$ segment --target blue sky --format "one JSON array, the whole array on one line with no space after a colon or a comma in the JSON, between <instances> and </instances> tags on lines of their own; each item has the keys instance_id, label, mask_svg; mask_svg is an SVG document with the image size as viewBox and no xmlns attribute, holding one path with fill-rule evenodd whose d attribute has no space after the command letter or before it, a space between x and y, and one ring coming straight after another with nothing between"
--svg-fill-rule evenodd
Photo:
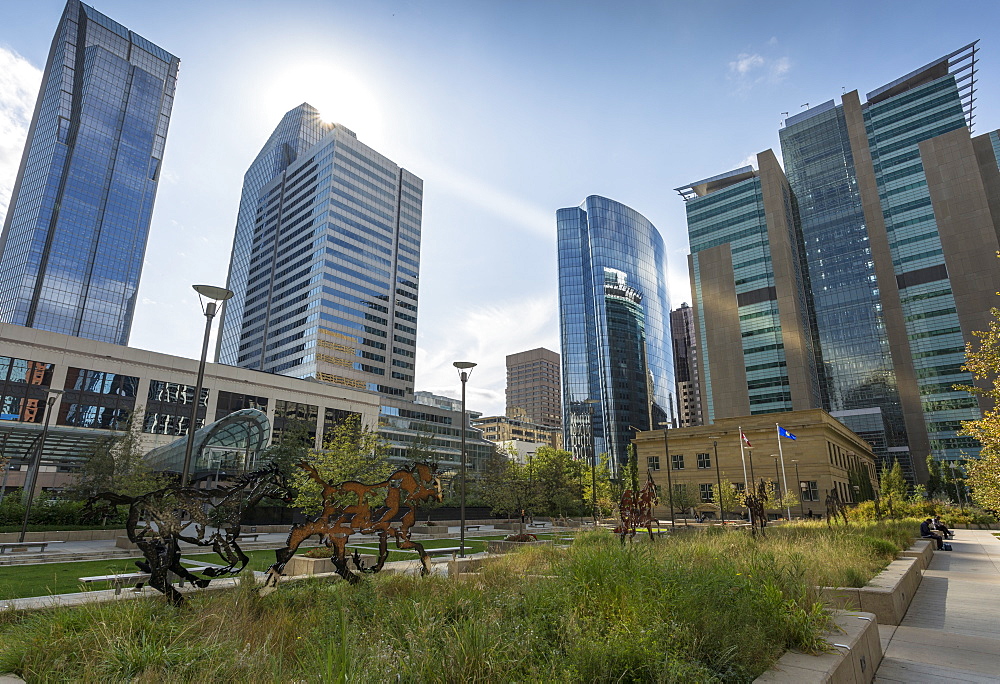
<instances>
[{"instance_id":1,"label":"blue sky","mask_svg":"<svg viewBox=\"0 0 1000 684\"><path fill-rule=\"evenodd\" d=\"M503 412L504 356L540 345L558 351L554 212L596 193L630 205L656 224L668 246L672 305L689 300L683 203L672 188L735 168L763 149L775 148L782 112L793 114L855 89L863 94L980 37L976 133L1000 128L1000 44L985 28L999 25L1000 3L969 2L959 12L939 2L698 2L357 1L95 0L94 7L182 58L178 87L132 335L131 346L191 357L198 355L203 321L191 283L225 284L243 173L284 112L306 100L425 182L417 388L457 396L460 384L450 362L461 359L480 363L469 383L469 407L489 413ZM63 7L62 0L0 0L0 217L4 213L51 39Z\"/></svg>"}]
</instances>

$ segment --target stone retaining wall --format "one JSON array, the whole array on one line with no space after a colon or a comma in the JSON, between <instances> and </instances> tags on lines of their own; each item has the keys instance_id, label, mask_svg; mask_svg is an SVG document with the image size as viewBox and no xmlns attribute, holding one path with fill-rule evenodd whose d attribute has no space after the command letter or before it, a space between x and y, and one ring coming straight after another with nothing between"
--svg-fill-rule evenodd
<instances>
[{"instance_id":1,"label":"stone retaining wall","mask_svg":"<svg viewBox=\"0 0 1000 684\"><path fill-rule=\"evenodd\" d=\"M104 530L85 530L63 531L27 532L24 541L78 541L111 540L126 533L124 529L108 529ZM19 532L0 533L0 542L13 542L19 540Z\"/></svg>"},{"instance_id":2,"label":"stone retaining wall","mask_svg":"<svg viewBox=\"0 0 1000 684\"><path fill-rule=\"evenodd\" d=\"M872 613L836 611L833 616L838 631L828 633L824 636L833 648L830 652L819 655L810 655L795 651L788 651L773 667L756 679L755 683L772 684L781 682L791 684L811 683L866 684L872 682L883 655L877 624Z\"/></svg>"},{"instance_id":3,"label":"stone retaining wall","mask_svg":"<svg viewBox=\"0 0 1000 684\"><path fill-rule=\"evenodd\" d=\"M875 577L864 587L820 587L821 597L834 607L850 610L859 610L874 613L879 624L898 625L902 619L922 579L921 562L914 556L894 561L881 573Z\"/></svg>"}]
</instances>

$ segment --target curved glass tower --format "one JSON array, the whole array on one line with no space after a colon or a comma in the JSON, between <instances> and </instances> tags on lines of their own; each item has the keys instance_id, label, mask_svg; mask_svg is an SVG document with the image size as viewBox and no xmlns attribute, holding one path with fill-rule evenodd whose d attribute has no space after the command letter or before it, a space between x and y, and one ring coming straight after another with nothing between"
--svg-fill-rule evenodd
<instances>
[{"instance_id":1,"label":"curved glass tower","mask_svg":"<svg viewBox=\"0 0 1000 684\"><path fill-rule=\"evenodd\" d=\"M665 248L658 231L645 217L627 206L600 196L589 196L581 206L557 211L560 321L565 442L576 457L590 460L608 452L614 474L628 461L627 448L637 430L660 429L666 421L675 428L676 419Z\"/></svg>"}]
</instances>

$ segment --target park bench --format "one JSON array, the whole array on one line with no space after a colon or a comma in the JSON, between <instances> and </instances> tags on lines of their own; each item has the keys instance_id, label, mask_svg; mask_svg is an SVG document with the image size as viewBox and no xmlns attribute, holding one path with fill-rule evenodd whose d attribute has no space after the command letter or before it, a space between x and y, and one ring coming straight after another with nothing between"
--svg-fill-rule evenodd
<instances>
[{"instance_id":1,"label":"park bench","mask_svg":"<svg viewBox=\"0 0 1000 684\"><path fill-rule=\"evenodd\" d=\"M52 544L65 543L62 541L27 541L23 542L4 542L0 543L0 554L5 553L8 549L12 551L19 550L23 550L27 551L29 547L38 547L42 553L46 550L47 545Z\"/></svg>"},{"instance_id":2,"label":"park bench","mask_svg":"<svg viewBox=\"0 0 1000 684\"><path fill-rule=\"evenodd\" d=\"M529 523L526 527L533 528L543 528L548 526L548 524L546 523Z\"/></svg>"},{"instance_id":3,"label":"park bench","mask_svg":"<svg viewBox=\"0 0 1000 684\"><path fill-rule=\"evenodd\" d=\"M249 534L241 534L236 537L236 541L240 542L243 541L257 541L259 534L257 533L251 533Z\"/></svg>"},{"instance_id":4,"label":"park bench","mask_svg":"<svg viewBox=\"0 0 1000 684\"><path fill-rule=\"evenodd\" d=\"M467 530L477 530L481 529L481 525L468 525L464 528Z\"/></svg>"},{"instance_id":5,"label":"park bench","mask_svg":"<svg viewBox=\"0 0 1000 684\"><path fill-rule=\"evenodd\" d=\"M449 555L457 554L463 551L461 547L443 547L441 548L429 548L425 549L425 553L429 556L433 558L434 556ZM470 550L467 546L466 551Z\"/></svg>"},{"instance_id":6,"label":"park bench","mask_svg":"<svg viewBox=\"0 0 1000 684\"><path fill-rule=\"evenodd\" d=\"M148 581L151 577L150 573L140 572L84 577L77 578L82 584L89 584L103 582L109 582L115 590L115 596L120 595L122 588L126 586L134 586ZM185 561L184 564L189 570L196 571L208 568L219 568L223 566L197 561ZM168 576L172 582L176 581L181 588L185 585L185 580L171 572Z\"/></svg>"}]
</instances>

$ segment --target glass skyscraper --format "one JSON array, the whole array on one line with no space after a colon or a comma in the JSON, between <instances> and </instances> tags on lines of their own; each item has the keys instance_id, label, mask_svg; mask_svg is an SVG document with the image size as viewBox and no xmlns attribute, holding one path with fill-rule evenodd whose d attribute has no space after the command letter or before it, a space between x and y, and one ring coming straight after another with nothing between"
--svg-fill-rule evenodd
<instances>
[{"instance_id":1,"label":"glass skyscraper","mask_svg":"<svg viewBox=\"0 0 1000 684\"><path fill-rule=\"evenodd\" d=\"M871 443L884 464L897 459L915 481L924 479L926 456L946 461L977 456L979 444L957 434L962 420L979 419L984 408L977 397L954 389L954 384L972 384L972 377L962 370L965 344L974 340L973 331L986 329L1000 280L995 254L1000 246L1000 174L995 133L971 136L976 43L972 43L867 94L864 104L856 91L786 119L780 138L787 176L787 199L778 185L770 194L775 207L784 202L786 220L773 211L757 212L766 225L769 248L788 250L797 262L798 281L790 281L765 262L760 262L779 289L798 290L808 313L799 332L788 331L778 316L786 355L790 344L813 349L811 366L821 406ZM731 276L718 268L705 277L706 248L719 245L730 251L737 284L741 249L733 214L701 212L707 198L682 192L687 202L695 286L703 355L709 409L737 394L751 393L749 360L745 362L746 391L739 373L716 372L712 361L731 343L717 311ZM796 372L801 363L784 358L786 373ZM740 415L730 401L718 417ZM748 220L750 205L744 201L739 215ZM752 313L739 308L741 322Z\"/></svg>"},{"instance_id":2,"label":"glass skyscraper","mask_svg":"<svg viewBox=\"0 0 1000 684\"><path fill-rule=\"evenodd\" d=\"M78 0L68 1L54 38L0 242L0 321L124 345L128 341L174 95L179 59Z\"/></svg>"},{"instance_id":3,"label":"glass skyscraper","mask_svg":"<svg viewBox=\"0 0 1000 684\"><path fill-rule=\"evenodd\" d=\"M287 113L246 174L228 283L236 295L225 304L219 356L220 362L378 392L392 397L413 398L423 181L357 140L356 134L339 124L322 124L315 109L305 104Z\"/></svg>"},{"instance_id":4,"label":"glass skyscraper","mask_svg":"<svg viewBox=\"0 0 1000 684\"><path fill-rule=\"evenodd\" d=\"M676 415L664 244L655 227L637 211L604 197L590 195L581 206L557 211L559 295L565 442L576 457L590 460L607 453L614 473L627 463L627 448L637 430L661 429L667 421L676 428Z\"/></svg>"}]
</instances>

